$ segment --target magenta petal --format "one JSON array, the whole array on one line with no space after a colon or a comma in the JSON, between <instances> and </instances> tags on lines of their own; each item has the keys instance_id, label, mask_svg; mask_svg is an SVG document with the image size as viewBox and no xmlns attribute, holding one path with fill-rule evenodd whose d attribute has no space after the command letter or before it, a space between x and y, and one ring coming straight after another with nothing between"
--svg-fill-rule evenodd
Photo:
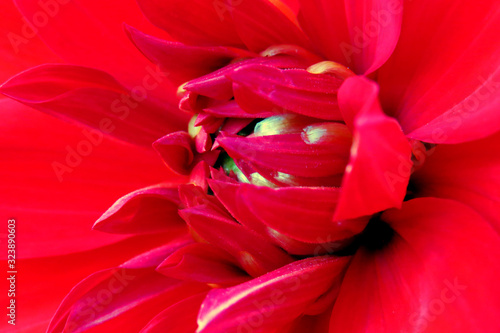
<instances>
[{"instance_id":1,"label":"magenta petal","mask_svg":"<svg viewBox=\"0 0 500 333\"><path fill-rule=\"evenodd\" d=\"M181 227L185 224L177 212L180 201L178 195L177 186L169 187L160 184L139 190L133 192L121 198L107 211L98 219L93 228L102 231L112 233L128 233L132 234L157 232L166 231L177 227Z\"/></svg>"},{"instance_id":2,"label":"magenta petal","mask_svg":"<svg viewBox=\"0 0 500 333\"><path fill-rule=\"evenodd\" d=\"M340 91L339 97L342 104L358 112L354 121L355 129L350 161L343 179L342 192L335 217L336 220L354 218L365 215L369 215L388 208L400 207L405 195L412 167L411 156L411 148L400 127L396 120L387 116L382 112L378 99L378 90L376 84L364 78L354 77L346 80ZM359 96L360 91L367 92L364 96ZM369 90L367 86L373 87Z\"/></svg>"},{"instance_id":3,"label":"magenta petal","mask_svg":"<svg viewBox=\"0 0 500 333\"><path fill-rule=\"evenodd\" d=\"M266 225L289 237L303 242L322 243L327 239L331 241L338 241L350 238L363 230L368 221L333 221L333 215L335 211L340 192L340 188L331 188L291 187L274 189L245 184L241 184L240 198L258 218Z\"/></svg>"},{"instance_id":4,"label":"magenta petal","mask_svg":"<svg viewBox=\"0 0 500 333\"><path fill-rule=\"evenodd\" d=\"M247 271L251 276L259 276L291 262L292 258L280 249L268 242L258 234L235 222L207 206L203 205L181 210L180 214L188 224L196 233L200 237L211 244L220 248L232 254L238 261L239 265Z\"/></svg>"},{"instance_id":5,"label":"magenta petal","mask_svg":"<svg viewBox=\"0 0 500 333\"><path fill-rule=\"evenodd\" d=\"M152 23L168 32L174 39L187 44L207 46L207 45L242 46L242 43L235 29L233 21L229 14L230 6L226 5L226 1L200 0L193 0L189 1L181 0L166 1L154 0L138 0L139 5L146 16Z\"/></svg>"},{"instance_id":6,"label":"magenta petal","mask_svg":"<svg viewBox=\"0 0 500 333\"><path fill-rule=\"evenodd\" d=\"M295 23L290 20L295 18L290 9L278 2L272 2L264 0L242 0L232 5L232 1L225 1L233 18L236 29L240 37L250 50L258 52L262 51L271 46L283 44L288 44L301 46L308 48L309 42L304 34ZM276 8L275 4L279 4L280 8ZM284 15L288 13L291 17Z\"/></svg>"},{"instance_id":7,"label":"magenta petal","mask_svg":"<svg viewBox=\"0 0 500 333\"><path fill-rule=\"evenodd\" d=\"M236 332L241 331L270 332L291 322L302 314L306 308L322 295L337 281L341 278L349 258L315 257L294 262L286 266L235 287L210 291L201 308L198 318L198 332L203 333ZM266 318L256 322L255 318Z\"/></svg>"},{"instance_id":8,"label":"magenta petal","mask_svg":"<svg viewBox=\"0 0 500 333\"><path fill-rule=\"evenodd\" d=\"M177 116L165 109L165 105L160 106L137 94L129 91L122 86L112 77L104 72L89 68L67 65L43 65L23 72L12 78L0 87L0 92L22 103L39 110L66 120L77 121L100 131L126 141L142 145L150 146L153 141L165 134L185 126L185 115Z\"/></svg>"},{"instance_id":9,"label":"magenta petal","mask_svg":"<svg viewBox=\"0 0 500 333\"><path fill-rule=\"evenodd\" d=\"M173 253L155 269L166 276L182 280L213 284L225 286L239 284L246 281L251 278L239 267L234 257L222 250L209 244L200 243L196 243L182 248Z\"/></svg>"},{"instance_id":10,"label":"magenta petal","mask_svg":"<svg viewBox=\"0 0 500 333\"><path fill-rule=\"evenodd\" d=\"M328 74L313 74L301 69L281 69L268 65L251 64L242 66L229 75L239 89L238 94L235 93L235 99L239 103L239 99L243 99L246 94L255 95L275 105L276 110L280 108L308 116L329 120L342 120L337 101L337 92L341 84L342 80ZM245 109L257 109L245 102L246 106L239 104ZM258 112L262 111L257 108Z\"/></svg>"},{"instance_id":11,"label":"magenta petal","mask_svg":"<svg viewBox=\"0 0 500 333\"><path fill-rule=\"evenodd\" d=\"M361 248L355 255L346 273L332 313L330 332L351 332L355 333L376 332L498 332L500 325L497 319L500 306L500 286L497 282L500 271L498 260L500 256L500 239L495 231L473 210L455 201L432 198L423 198L405 202L401 210L393 209L384 213L381 218L394 229L395 235L386 247L377 251Z\"/></svg>"}]
</instances>

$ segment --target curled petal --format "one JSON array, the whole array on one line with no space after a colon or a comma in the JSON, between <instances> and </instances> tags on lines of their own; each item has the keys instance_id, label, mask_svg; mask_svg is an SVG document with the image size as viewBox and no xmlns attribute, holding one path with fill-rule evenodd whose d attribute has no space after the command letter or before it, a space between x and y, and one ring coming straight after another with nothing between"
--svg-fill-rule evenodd
<instances>
[{"instance_id":1,"label":"curled petal","mask_svg":"<svg viewBox=\"0 0 500 333\"><path fill-rule=\"evenodd\" d=\"M180 227L184 224L177 212L180 201L178 194L177 187L168 187L165 185L156 185L132 192L121 198L107 211L98 219L93 228L97 230L113 233L128 233L132 234L143 233L149 233L166 231L176 227Z\"/></svg>"},{"instance_id":2,"label":"curled petal","mask_svg":"<svg viewBox=\"0 0 500 333\"><path fill-rule=\"evenodd\" d=\"M166 303L179 301L191 292L195 293L207 290L205 286L192 283L186 283L165 277L155 272L154 268L167 256L177 249L191 243L190 239L182 236L164 245L142 254L117 267L106 269L93 274L78 284L66 297L55 314L48 331L51 333L67 331L72 332L84 332L91 329L113 330L122 330L126 327L139 329L152 319L154 312L159 312ZM133 315L134 321L127 320L128 315Z\"/></svg>"},{"instance_id":3,"label":"curled petal","mask_svg":"<svg viewBox=\"0 0 500 333\"><path fill-rule=\"evenodd\" d=\"M301 315L305 309L321 296L337 281L342 278L343 272L350 258L316 257L294 262L288 265L255 279L232 288L212 290L203 303L198 318L198 333L224 332L233 332L249 330L257 332L268 332L286 325ZM254 316L261 316L266 319L258 322L262 325L256 326L255 321L251 320Z\"/></svg>"},{"instance_id":4,"label":"curled petal","mask_svg":"<svg viewBox=\"0 0 500 333\"><path fill-rule=\"evenodd\" d=\"M302 69L280 69L269 65L249 64L245 66L241 66L231 74L229 76L238 90L237 94L235 88L235 98L242 108L248 111L254 110L261 111L253 103L259 102L258 100L250 104L250 100L244 106L240 100L244 99L246 94L254 95L266 101L275 105L275 108L280 108L308 116L329 120L342 120L337 101L337 93L342 81L342 80L331 75L325 74L314 74Z\"/></svg>"},{"instance_id":5,"label":"curled petal","mask_svg":"<svg viewBox=\"0 0 500 333\"><path fill-rule=\"evenodd\" d=\"M194 159L194 153L195 147L194 142L190 135L186 132L176 132L167 135L154 142L153 146L160 155L168 167L173 171L181 175L188 175L190 171L190 167Z\"/></svg>"},{"instance_id":6,"label":"curled petal","mask_svg":"<svg viewBox=\"0 0 500 333\"><path fill-rule=\"evenodd\" d=\"M183 89L192 92L218 100L227 101L233 97L233 91L232 82L229 77L236 71L243 67L254 64L264 64L281 68L305 67L304 60L290 55L282 54L265 57L257 57L232 63L216 71L190 81L183 85Z\"/></svg>"},{"instance_id":7,"label":"curled petal","mask_svg":"<svg viewBox=\"0 0 500 333\"><path fill-rule=\"evenodd\" d=\"M181 210L180 214L192 229L204 240L234 255L240 266L253 276L259 276L291 262L292 258L283 251L279 249L254 232L222 215L208 206L204 205Z\"/></svg>"},{"instance_id":8,"label":"curled petal","mask_svg":"<svg viewBox=\"0 0 500 333\"><path fill-rule=\"evenodd\" d=\"M186 45L178 42L169 41L147 35L132 27L126 26L127 31L131 39L140 51L149 59L156 64L168 71L169 75L169 80L173 80L178 83L183 83L189 80L209 73L227 65L232 59L243 56L243 52L225 47L203 47Z\"/></svg>"},{"instance_id":9,"label":"curled petal","mask_svg":"<svg viewBox=\"0 0 500 333\"><path fill-rule=\"evenodd\" d=\"M248 206L240 199L242 188L241 184L231 182L231 179L220 172L212 170L212 176L214 179L209 181L210 186L217 198L223 203L226 208L232 215L236 219L242 224L254 231L271 242L281 247L291 254L301 255L322 254L332 252L338 248L336 244L332 243L328 238L324 239L317 239L318 243L308 243L302 242L287 236L268 226L251 211Z\"/></svg>"},{"instance_id":10,"label":"curled petal","mask_svg":"<svg viewBox=\"0 0 500 333\"><path fill-rule=\"evenodd\" d=\"M180 249L172 254L155 269L166 276L182 280L194 281L225 286L230 285L235 285L246 281L251 278L240 268L235 258L228 253L218 248L208 244L202 243L196 243Z\"/></svg>"},{"instance_id":11,"label":"curled petal","mask_svg":"<svg viewBox=\"0 0 500 333\"><path fill-rule=\"evenodd\" d=\"M36 109L66 120L79 122L96 129L104 133L132 143L148 146L158 138L167 133L185 126L185 116L177 116L165 108L165 104L159 105L136 92L127 90L108 74L94 69L69 65L43 65L23 72L12 78L0 87L0 92L20 102Z\"/></svg>"},{"instance_id":12,"label":"curled petal","mask_svg":"<svg viewBox=\"0 0 500 333\"><path fill-rule=\"evenodd\" d=\"M365 215L370 215L388 208L399 207L403 201L410 176L412 167L411 156L411 148L400 127L396 120L385 115L381 109L378 99L378 90L376 84L364 78L356 77L346 80L340 91L340 99L346 108L357 111L354 122L354 139L352 144L350 161L346 169L342 185L342 192L334 220L340 220L359 217ZM359 91L363 91L367 94L360 98Z\"/></svg>"},{"instance_id":13,"label":"curled petal","mask_svg":"<svg viewBox=\"0 0 500 333\"><path fill-rule=\"evenodd\" d=\"M333 221L333 215L335 211L340 192L340 188L327 188L293 187L273 189L246 184L240 184L242 188L237 199L242 200L261 221L268 226L287 236L302 242L323 243L327 239L331 241L338 241L347 239L362 231L368 221Z\"/></svg>"},{"instance_id":14,"label":"curled petal","mask_svg":"<svg viewBox=\"0 0 500 333\"><path fill-rule=\"evenodd\" d=\"M368 75L373 72L383 65L393 52L399 39L403 14L403 0L395 0L391 1L381 0L368 0L360 3L356 3L349 1L345 1L347 21L352 42L349 48L346 44L344 49L345 53L353 55L353 67L357 73Z\"/></svg>"},{"instance_id":15,"label":"curled petal","mask_svg":"<svg viewBox=\"0 0 500 333\"><path fill-rule=\"evenodd\" d=\"M221 133L217 139L218 143L225 149L232 158L248 160L256 164L282 172L305 177L323 177L335 175L343 172L348 159L351 136L346 127L340 124L334 124L326 126L331 130L327 130L320 125L316 126L312 125L305 128L301 133L248 137L242 137Z\"/></svg>"}]
</instances>

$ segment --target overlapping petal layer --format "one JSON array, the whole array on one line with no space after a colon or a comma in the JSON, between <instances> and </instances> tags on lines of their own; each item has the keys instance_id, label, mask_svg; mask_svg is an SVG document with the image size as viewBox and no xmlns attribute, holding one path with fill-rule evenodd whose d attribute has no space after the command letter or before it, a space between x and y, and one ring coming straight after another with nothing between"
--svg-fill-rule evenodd
<instances>
[{"instance_id":1,"label":"overlapping petal layer","mask_svg":"<svg viewBox=\"0 0 500 333\"><path fill-rule=\"evenodd\" d=\"M330 332L361 332L383 330L387 332L410 332L421 331L438 332L451 329L455 331L466 332L480 331L495 332L494 322L500 305L496 296L500 291L496 281L500 268L497 258L500 254L500 244L498 235L480 215L462 204L449 200L430 198L421 198L404 203L401 210L389 210L381 216L396 232L387 247L378 250L360 249L355 255L348 269L332 313Z\"/></svg>"},{"instance_id":2,"label":"overlapping petal layer","mask_svg":"<svg viewBox=\"0 0 500 333\"><path fill-rule=\"evenodd\" d=\"M67 131L40 115L18 133L21 116L31 112L4 100L6 137L2 142L7 154L4 206L20 220L21 241L31 243L22 253L25 258L73 252L62 260L90 260L95 273L76 286L59 307L48 332L289 332L418 332L467 331L497 332L499 263L497 158L491 147L498 147L498 49L496 39L500 6L494 1L458 1L416 2L390 1L212 0L119 2L17 0L17 5L55 54L42 48L36 36L28 46L20 39L14 50L40 50L39 54L21 56L20 71L42 62L42 56L59 63L59 56L71 64L37 66L10 79L0 90L8 96L47 113L89 126L85 129L70 124ZM122 196L97 222L94 229L128 236L112 235L81 231L105 209L105 205ZM55 265L51 260L22 259L30 273L44 265ZM152 143L171 172L158 170L149 147ZM111 258L94 260L94 255L112 255L120 250L119 261L143 253L121 265ZM72 283L85 274L81 265L74 272L62 272ZM42 298L23 277L24 296ZM46 319L47 312L39 313L28 330L37 330ZM12 57L12 52L1 52L0 57ZM110 140L109 135L131 144ZM13 13L13 7L5 6L6 13ZM17 160L27 165L16 169ZM44 14L48 21L39 26Z\"/></svg>"}]
</instances>

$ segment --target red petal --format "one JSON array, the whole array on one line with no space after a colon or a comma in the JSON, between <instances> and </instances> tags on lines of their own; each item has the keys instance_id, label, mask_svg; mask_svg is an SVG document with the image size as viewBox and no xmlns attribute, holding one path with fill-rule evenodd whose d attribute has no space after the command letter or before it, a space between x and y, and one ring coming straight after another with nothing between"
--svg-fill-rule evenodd
<instances>
[{"instance_id":1,"label":"red petal","mask_svg":"<svg viewBox=\"0 0 500 333\"><path fill-rule=\"evenodd\" d=\"M283 44L287 44L296 45L307 48L309 45L307 38L295 23L290 20L285 13L287 9L282 3L280 8L276 7L271 1L261 0L242 0L232 6L230 1L226 2L230 9L238 34L248 48L253 51L258 52L262 51L271 46ZM290 13L290 16L294 14Z\"/></svg>"},{"instance_id":2,"label":"red petal","mask_svg":"<svg viewBox=\"0 0 500 333\"><path fill-rule=\"evenodd\" d=\"M438 143L457 143L482 138L499 130L500 116L497 111L500 104L498 90L500 86L500 50L496 43L500 26L500 8L496 1L486 1L480 6L473 2L426 1L405 4L405 19L399 44L392 58L380 73L379 78L382 91L382 100L387 109L394 112L409 137L427 142ZM429 24L419 28L424 17ZM433 6L432 14L427 9L429 4Z\"/></svg>"},{"instance_id":3,"label":"red petal","mask_svg":"<svg viewBox=\"0 0 500 333\"><path fill-rule=\"evenodd\" d=\"M397 44L401 29L401 24L403 13L403 1L370 0L359 3L355 3L350 1L345 1L347 20L352 42L350 51L357 55L353 57L353 66L356 72L366 74L372 73L385 63L392 53Z\"/></svg>"},{"instance_id":4,"label":"red petal","mask_svg":"<svg viewBox=\"0 0 500 333\"><path fill-rule=\"evenodd\" d=\"M136 332L145 325L158 313L166 307L194 294L199 293L207 289L206 285L179 281L167 278L158 273L154 272L154 266L177 246L184 245L175 243L174 247L167 245L136 258L131 264L127 263L121 266L96 273L77 285L65 300L55 317L60 319L56 321L49 332L61 332L63 325L68 332L83 332L88 331L97 332L122 331L126 328ZM137 261L145 256L149 258L142 264L137 266Z\"/></svg>"},{"instance_id":5,"label":"red petal","mask_svg":"<svg viewBox=\"0 0 500 333\"><path fill-rule=\"evenodd\" d=\"M106 294L102 292L113 280L106 280L85 295L85 301L78 302L69 317L65 329L71 331L72 327L74 332L124 332L128 330L138 332L158 314L166 308L192 295L208 289L206 285L179 281L167 278L157 273L146 274L139 272L130 272L129 276L134 277L134 282L112 300L102 311L98 312L95 319L91 321L87 320L92 313L91 302L111 293ZM88 312L82 313L82 308ZM108 302L109 297L103 302ZM96 304L102 308L102 304Z\"/></svg>"},{"instance_id":6,"label":"red petal","mask_svg":"<svg viewBox=\"0 0 500 333\"><path fill-rule=\"evenodd\" d=\"M186 83L183 87L187 91L212 98L217 100L221 100L225 101L231 99L233 96L231 81L225 76L229 73L234 70L237 65L231 64L230 65L208 74L190 81Z\"/></svg>"},{"instance_id":7,"label":"red petal","mask_svg":"<svg viewBox=\"0 0 500 333\"><path fill-rule=\"evenodd\" d=\"M202 131L204 130L209 133L213 133L217 131L220 127L224 121L224 119L218 118L206 113L202 112L197 116L195 123L193 124L196 126L202 126Z\"/></svg>"},{"instance_id":8,"label":"red petal","mask_svg":"<svg viewBox=\"0 0 500 333\"><path fill-rule=\"evenodd\" d=\"M230 253L237 259L240 266L246 270L251 276L259 276L291 262L292 258L257 234L243 226L238 224L206 206L197 206L192 208L181 210L180 214L186 221L191 228L203 239L211 244L220 248Z\"/></svg>"},{"instance_id":9,"label":"red petal","mask_svg":"<svg viewBox=\"0 0 500 333\"><path fill-rule=\"evenodd\" d=\"M102 231L112 233L127 233L131 234L160 232L170 230L177 227L182 227L184 223L177 213L180 202L178 194L177 186L172 187L168 187L168 184L161 184L132 192L121 198L97 220L93 228Z\"/></svg>"},{"instance_id":10,"label":"red petal","mask_svg":"<svg viewBox=\"0 0 500 333\"><path fill-rule=\"evenodd\" d=\"M301 315L305 309L324 293L340 278L349 259L346 257L342 258L324 257L315 257L295 262L265 275L235 287L210 291L201 308L198 318L198 332L202 333L243 331L270 332L285 325Z\"/></svg>"},{"instance_id":11,"label":"red petal","mask_svg":"<svg viewBox=\"0 0 500 333\"><path fill-rule=\"evenodd\" d=\"M236 134L238 133L250 124L254 119L243 118L239 119L237 118L233 118L231 119L227 119L224 123L220 130L227 133L232 134Z\"/></svg>"},{"instance_id":12,"label":"red petal","mask_svg":"<svg viewBox=\"0 0 500 333\"><path fill-rule=\"evenodd\" d=\"M453 199L468 205L473 208L487 220L491 223L494 228L500 233L500 211L498 207L500 200L500 155L497 150L500 145L500 132L488 138L468 143L453 145L440 145L423 155L423 167L412 175L411 183L415 188L416 195L437 197Z\"/></svg>"},{"instance_id":13,"label":"red petal","mask_svg":"<svg viewBox=\"0 0 500 333\"><path fill-rule=\"evenodd\" d=\"M208 185L207 180L210 176L210 169L208 164L204 161L200 161L200 162L196 164L191 173L189 183L193 184L202 188L205 193L206 193L208 189Z\"/></svg>"},{"instance_id":14,"label":"red petal","mask_svg":"<svg viewBox=\"0 0 500 333\"><path fill-rule=\"evenodd\" d=\"M281 247L291 254L303 255L323 253L328 252L334 249L330 244L323 244L319 247L318 244L311 244L300 242L284 235L266 225L251 212L248 206L241 201L237 199L241 197L239 193L241 189L241 184L234 184L227 181L227 177L225 177L220 173L213 171L212 176L215 180L209 180L210 186L219 200L223 203L226 208L232 215L236 219L242 224L254 231L271 242ZM324 243L328 242L325 239Z\"/></svg>"},{"instance_id":15,"label":"red petal","mask_svg":"<svg viewBox=\"0 0 500 333\"><path fill-rule=\"evenodd\" d=\"M215 45L242 46L242 43L235 30L233 21L228 14L224 14L230 9L224 1L202 0L192 0L188 1L182 0L165 1L153 0L139 0L138 2L142 10L148 19L154 24L168 32L175 39L186 44L201 45Z\"/></svg>"},{"instance_id":16,"label":"red petal","mask_svg":"<svg viewBox=\"0 0 500 333\"><path fill-rule=\"evenodd\" d=\"M351 135L345 126L337 123L311 125L305 128L302 133L274 135L251 137L242 137L221 133L217 139L219 143L233 159L244 159L274 170L299 176L308 177L324 177L342 173L347 163L349 146L351 142Z\"/></svg>"},{"instance_id":17,"label":"red petal","mask_svg":"<svg viewBox=\"0 0 500 333\"><path fill-rule=\"evenodd\" d=\"M209 114L220 117L241 118L265 118L275 115L271 112L253 113L248 113L243 110L234 100L229 101L229 102L214 106L206 108L203 111Z\"/></svg>"},{"instance_id":18,"label":"red petal","mask_svg":"<svg viewBox=\"0 0 500 333\"><path fill-rule=\"evenodd\" d=\"M329 59L349 66L353 63L352 54L353 56L351 41L348 29L344 0L299 0L300 4L300 10L298 15L298 19L301 27L305 31L315 47L325 56Z\"/></svg>"},{"instance_id":19,"label":"red petal","mask_svg":"<svg viewBox=\"0 0 500 333\"><path fill-rule=\"evenodd\" d=\"M283 173L254 163L239 159L236 159L235 163L249 181L252 184L261 186L280 187L340 187L343 176L343 174L337 174L332 176L322 177L301 177L294 175Z\"/></svg>"},{"instance_id":20,"label":"red petal","mask_svg":"<svg viewBox=\"0 0 500 333\"><path fill-rule=\"evenodd\" d=\"M213 196L206 193L201 187L190 184L183 184L179 186L179 195L181 199L182 203L185 208L190 208L204 205L208 209L213 213L219 216L230 219L230 215L226 211L221 203Z\"/></svg>"},{"instance_id":21,"label":"red petal","mask_svg":"<svg viewBox=\"0 0 500 333\"><path fill-rule=\"evenodd\" d=\"M191 46L176 42L168 41L147 35L134 28L127 26L127 31L131 39L139 50L154 63L167 70L169 74L169 80L173 80L179 83L183 83L189 80L212 72L228 64L232 59L244 56L243 52L223 47L203 47Z\"/></svg>"},{"instance_id":22,"label":"red petal","mask_svg":"<svg viewBox=\"0 0 500 333\"><path fill-rule=\"evenodd\" d=\"M110 257L106 261L108 267L111 262L114 268L107 268L101 271L91 271L93 274L82 281L72 289L60 305L51 322L47 332L61 331L64 326L67 322L67 317L74 307L77 302L86 300L87 304L91 300L83 298L87 292L91 291L98 284L114 275L115 281L105 289L116 291L116 284L118 281L118 287L126 287L129 283L135 279L128 279L128 275L131 271L143 273L147 271L147 267L154 267L167 255L177 248L187 245L192 241L185 232L170 235L162 234L158 234L159 237L152 235L145 237L135 237L122 243L118 244L79 256L74 254L68 257L85 259L91 254L104 254L103 258ZM125 260L132 255L138 255L119 267L118 265ZM81 314L81 317L86 317L87 321L92 320L88 315L89 310L87 307L87 312ZM100 262L104 260L100 257L90 259L91 263L95 261ZM107 305L98 303L93 305ZM99 313L103 310L101 306ZM78 281L73 281L73 284Z\"/></svg>"},{"instance_id":23,"label":"red petal","mask_svg":"<svg viewBox=\"0 0 500 333\"><path fill-rule=\"evenodd\" d=\"M3 1L0 5L0 11L2 14L2 19L0 23L0 82L3 82L12 76L31 67L39 65L47 62L56 63L62 60L51 51L42 41L39 35L30 28L16 7L13 1Z\"/></svg>"},{"instance_id":24,"label":"red petal","mask_svg":"<svg viewBox=\"0 0 500 333\"><path fill-rule=\"evenodd\" d=\"M308 315L300 317L289 325L289 327L285 327L283 330L279 330L278 333L301 333L305 332L324 333L328 333L329 329L329 324L330 320L331 310L330 311L326 311L322 314L317 316L308 316Z\"/></svg>"},{"instance_id":25,"label":"red petal","mask_svg":"<svg viewBox=\"0 0 500 333\"><path fill-rule=\"evenodd\" d=\"M260 98L272 103L278 107L301 114L322 119L333 120L343 120L338 108L337 99L337 93L342 81L334 76L326 74L313 74L301 69L280 69L269 65L250 64L241 66L228 76L232 79L237 85L239 95L235 93L235 98L242 108L248 111L254 109L249 105L242 105L239 100L243 98L245 94L255 94ZM257 111L262 111L257 108Z\"/></svg>"},{"instance_id":26,"label":"red petal","mask_svg":"<svg viewBox=\"0 0 500 333\"><path fill-rule=\"evenodd\" d=\"M218 70L201 77L197 78L186 83L182 88L188 91L192 92L218 100L227 101L233 97L233 90L232 83L229 77L235 71L242 67L254 64L265 64L269 66L273 66L286 68L293 67L297 67L303 64L305 60L292 56L279 54L274 56L264 57L257 57L250 59L244 60L230 64Z\"/></svg>"},{"instance_id":27,"label":"red petal","mask_svg":"<svg viewBox=\"0 0 500 333\"><path fill-rule=\"evenodd\" d=\"M199 294L192 296L172 305L153 318L141 331L141 333L162 333L166 332L185 333L192 333L196 331L197 327L197 315L200 307L208 292L204 292Z\"/></svg>"},{"instance_id":28,"label":"red petal","mask_svg":"<svg viewBox=\"0 0 500 333\"><path fill-rule=\"evenodd\" d=\"M451 200L424 198L406 202L401 210L392 210L382 214L382 219L390 224L396 233L390 243L383 249L376 251L361 248L354 258L345 276L333 311L330 332L370 332L374 331L399 332L497 332L500 328L497 318L500 305L500 287L497 282L500 271L498 260L500 256L500 239L495 231L476 213L469 208Z\"/></svg>"},{"instance_id":29,"label":"red petal","mask_svg":"<svg viewBox=\"0 0 500 333\"><path fill-rule=\"evenodd\" d=\"M188 175L190 171L190 167L194 158L194 151L195 149L193 140L187 132L176 132L167 135L154 142L153 146L160 155L168 167L173 171L181 175Z\"/></svg>"},{"instance_id":30,"label":"red petal","mask_svg":"<svg viewBox=\"0 0 500 333\"><path fill-rule=\"evenodd\" d=\"M146 237L133 237L127 240L93 250L66 255L58 255L44 258L26 259L17 259L17 265L22 268L22 274L18 274L16 278L16 304L23 304L22 309L23 315L30 320L18 321L16 326L12 326L5 321L0 324L0 330L4 332L45 332L53 315L56 311L60 303L69 291L80 281L90 274L108 267L118 265L129 258L153 247L164 243L167 236L163 233L154 236L150 235ZM47 291L50 291L50 297L47 297ZM44 248L38 247L39 252ZM8 263L3 261L4 265Z\"/></svg>"},{"instance_id":31,"label":"red petal","mask_svg":"<svg viewBox=\"0 0 500 333\"><path fill-rule=\"evenodd\" d=\"M27 20L31 22L32 28L25 28L29 37L39 35L42 40L57 54L69 63L95 68L109 72L130 88L142 84L146 76L150 76L150 71L153 67L130 42L123 30L123 21L144 31L157 34L162 32L150 24L140 12L135 0L111 0L103 4L100 0L72 1L58 1L16 0L16 4ZM153 89L150 94L166 95L163 91ZM161 76L162 83L167 83L165 76ZM75 24L75 18L78 18L78 24Z\"/></svg>"},{"instance_id":32,"label":"red petal","mask_svg":"<svg viewBox=\"0 0 500 333\"><path fill-rule=\"evenodd\" d=\"M169 277L182 280L221 285L223 286L239 284L246 281L250 278L244 271L239 268L236 260L228 253L218 248L208 244L200 243L196 243L182 248L178 250L171 255L157 267L157 271Z\"/></svg>"},{"instance_id":33,"label":"red petal","mask_svg":"<svg viewBox=\"0 0 500 333\"><path fill-rule=\"evenodd\" d=\"M243 201L255 215L266 225L289 237L303 242L324 243L326 238L331 241L340 241L352 237L363 230L368 221L333 221L333 216L340 192L338 188L326 188L291 187L274 189L245 184L240 184L241 188L238 199Z\"/></svg>"},{"instance_id":34,"label":"red petal","mask_svg":"<svg viewBox=\"0 0 500 333\"><path fill-rule=\"evenodd\" d=\"M138 188L170 179L175 182L175 177L168 173L153 151L100 136L85 128L69 124L28 108L11 100L1 99L1 107L0 126L3 134L0 141L3 153L2 172L2 181L0 189L0 210L19 220L17 238L22 245L18 251L18 257L28 257L51 256L84 251L119 241L123 236L107 235L91 230L92 224L117 198Z\"/></svg>"},{"instance_id":35,"label":"red petal","mask_svg":"<svg viewBox=\"0 0 500 333\"><path fill-rule=\"evenodd\" d=\"M1 86L0 91L4 94L36 109L67 120L74 120L95 128L104 133L109 134L126 141L148 146L155 140L165 134L185 126L184 115L177 116L166 109L164 104L160 105L145 99L144 95L135 91L130 92L116 82L113 77L103 72L89 68L66 65L43 65L24 72L12 78Z\"/></svg>"},{"instance_id":36,"label":"red petal","mask_svg":"<svg viewBox=\"0 0 500 333\"><path fill-rule=\"evenodd\" d=\"M334 220L340 220L354 218L365 215L370 215L388 208L399 207L404 199L412 167L410 146L396 120L385 115L382 111L377 98L378 90L376 84L364 78L354 77L346 80L340 91L339 98L350 110L357 110L357 115L354 122L355 131L353 144L351 150L351 158L343 179L342 192ZM360 96L359 92L365 92L366 96Z\"/></svg>"}]
</instances>

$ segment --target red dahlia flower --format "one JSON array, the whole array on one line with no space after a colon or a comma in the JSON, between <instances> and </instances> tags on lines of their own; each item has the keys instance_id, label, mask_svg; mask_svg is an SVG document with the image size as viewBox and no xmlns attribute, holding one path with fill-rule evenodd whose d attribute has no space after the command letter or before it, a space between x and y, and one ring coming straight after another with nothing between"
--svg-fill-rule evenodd
<instances>
[{"instance_id":1,"label":"red dahlia flower","mask_svg":"<svg viewBox=\"0 0 500 333\"><path fill-rule=\"evenodd\" d=\"M500 274L500 195L499 122L500 52L495 36L500 27L500 5L493 1L380 1L156 0L138 0L141 11L159 30L149 25L135 6L127 2L102 10L102 4L61 1L41 4L31 0L18 0L16 4L27 20L21 28L33 30L61 59L26 70L4 82L0 91L8 97L50 115L83 124L80 140L64 147L64 160L55 154L58 140L70 139L78 125L66 130L52 119L30 113L30 118L19 120L19 114L30 112L9 100L2 100L8 112L4 122L11 129L5 143L16 148L7 152L8 162L17 161L35 145L35 162L43 171L19 187L19 176L33 175L33 165L20 170L6 164L9 176L3 187L16 185L11 199L5 201L10 214L31 227L19 231L30 245L22 252L28 272L35 274L43 265L56 265L54 258L34 258L59 255L66 261L84 261L76 272L59 266L58 270L72 281L89 269L92 273L70 291L53 316L47 332L421 332L498 332L500 288L496 282ZM97 207L118 192L129 191L132 186L140 188L122 197L98 219L93 228L105 233L80 231ZM31 44L27 37L10 33L8 37L15 51ZM55 218L46 237L37 233L36 221L47 221L45 216ZM152 145L168 168L159 171L148 149ZM47 313L33 319L32 331L39 330ZM36 292L25 277L24 287L41 299L48 294ZM36 195L37 203L20 206L19 201ZM49 186L47 167L59 186ZM120 33L120 23L125 21L125 33ZM53 198L40 194L43 187Z\"/></svg>"}]
</instances>

